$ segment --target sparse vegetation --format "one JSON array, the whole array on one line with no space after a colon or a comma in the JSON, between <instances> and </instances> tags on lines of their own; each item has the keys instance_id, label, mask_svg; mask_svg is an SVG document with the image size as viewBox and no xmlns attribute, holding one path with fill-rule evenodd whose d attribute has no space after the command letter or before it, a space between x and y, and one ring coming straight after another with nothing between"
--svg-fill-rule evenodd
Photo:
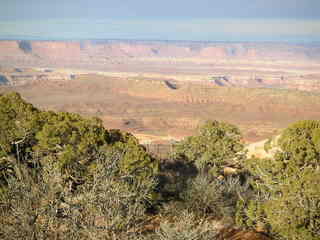
<instances>
[{"instance_id":1,"label":"sparse vegetation","mask_svg":"<svg viewBox=\"0 0 320 240\"><path fill-rule=\"evenodd\" d=\"M156 235L155 239L160 240L187 240L191 239L198 240L209 240L216 239L218 235L219 231L217 227L209 222L205 220L200 222L193 214L186 211L182 211L178 216L178 220L172 223L165 221L160 224L160 228L156 231Z\"/></svg>"},{"instance_id":2,"label":"sparse vegetation","mask_svg":"<svg viewBox=\"0 0 320 240\"><path fill-rule=\"evenodd\" d=\"M240 132L237 127L223 122L209 121L199 129L199 135L190 137L174 146L174 151L170 159L160 161L151 156L133 135L116 130L108 130L103 127L101 120L94 118L88 119L76 114L60 112L42 111L25 102L16 92L0 96L0 239L140 239L171 240L194 239L199 240L222 239L220 233L226 229L234 229L236 223L242 227L262 231L275 239L310 240L319 239L320 233L320 166L320 121L301 121L294 124L284 131L277 142L279 150L273 159L246 158Z\"/></svg>"},{"instance_id":3,"label":"sparse vegetation","mask_svg":"<svg viewBox=\"0 0 320 240\"><path fill-rule=\"evenodd\" d=\"M248 201L246 206L242 205L240 208L239 223L245 224L251 226L263 225L270 229L274 234L285 239L308 239L312 240L319 239L320 233L320 199L319 174L320 160L319 156L320 152L319 146L320 128L320 121L299 121L284 131L279 140L279 146L281 150L275 155L274 159L248 159L245 165L256 178L252 181L252 185L255 189L256 195Z\"/></svg>"},{"instance_id":4,"label":"sparse vegetation","mask_svg":"<svg viewBox=\"0 0 320 240\"><path fill-rule=\"evenodd\" d=\"M237 165L243 156L244 156L242 152L244 147L240 140L241 140L241 135L239 129L233 125L222 122L214 121L207 121L199 130L199 135L189 137L175 145L175 149L173 155L174 158L181 159L192 162L201 170L209 171L213 175L221 175L224 166L233 165Z\"/></svg>"}]
</instances>

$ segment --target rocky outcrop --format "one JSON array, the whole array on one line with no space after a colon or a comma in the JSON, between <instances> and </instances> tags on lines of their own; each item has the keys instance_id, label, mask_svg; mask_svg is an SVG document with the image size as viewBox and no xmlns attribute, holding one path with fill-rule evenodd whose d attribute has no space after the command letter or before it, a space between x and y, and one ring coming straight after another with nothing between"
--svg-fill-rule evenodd
<instances>
[{"instance_id":1,"label":"rocky outcrop","mask_svg":"<svg viewBox=\"0 0 320 240\"><path fill-rule=\"evenodd\" d=\"M2 68L4 69L0 69L0 85L22 86L25 85L43 83L52 82L56 82L67 81L75 79L76 76L72 74L62 73L51 71L45 70L41 70L22 68Z\"/></svg>"},{"instance_id":2,"label":"rocky outcrop","mask_svg":"<svg viewBox=\"0 0 320 240\"><path fill-rule=\"evenodd\" d=\"M307 45L266 43L211 43L189 42L132 41L29 41L0 41L0 64L7 67L30 67L82 69L117 72L165 74L160 76L163 79L172 79L184 81L200 81L214 86L225 87L239 86L239 87L296 89L306 91L320 91L320 76L318 70L320 59L320 45L312 44ZM205 103L209 101L205 97L198 100L186 97L181 101ZM165 83L169 88L173 89L173 85Z\"/></svg>"},{"instance_id":3,"label":"rocky outcrop","mask_svg":"<svg viewBox=\"0 0 320 240\"><path fill-rule=\"evenodd\" d=\"M54 59L68 61L72 60L73 61L77 61L77 59L80 59L82 50L80 48L80 42L65 42L51 41L53 42L47 41L34 41L30 43L32 47L32 52L31 52L34 56L39 57L43 59L54 60Z\"/></svg>"},{"instance_id":4,"label":"rocky outcrop","mask_svg":"<svg viewBox=\"0 0 320 240\"><path fill-rule=\"evenodd\" d=\"M0 85L5 85L9 83L9 81L7 77L8 76L2 75L0 73Z\"/></svg>"}]
</instances>

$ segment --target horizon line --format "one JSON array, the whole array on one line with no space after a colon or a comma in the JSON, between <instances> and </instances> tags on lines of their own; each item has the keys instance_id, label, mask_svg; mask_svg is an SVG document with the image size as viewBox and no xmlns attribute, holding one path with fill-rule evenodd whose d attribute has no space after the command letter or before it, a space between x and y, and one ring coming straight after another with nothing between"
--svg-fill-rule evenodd
<instances>
[{"instance_id":1,"label":"horizon line","mask_svg":"<svg viewBox=\"0 0 320 240\"><path fill-rule=\"evenodd\" d=\"M282 43L291 44L320 44L320 40L199 40L177 39L154 39L132 38L50 38L36 37L38 36L32 37L24 37L26 36L20 37L0 37L0 41L40 41L46 42L44 41L65 42L73 42L96 41L101 41L110 42L114 41L131 42L129 41L136 42L163 42L198 43L265 43L284 44Z\"/></svg>"}]
</instances>

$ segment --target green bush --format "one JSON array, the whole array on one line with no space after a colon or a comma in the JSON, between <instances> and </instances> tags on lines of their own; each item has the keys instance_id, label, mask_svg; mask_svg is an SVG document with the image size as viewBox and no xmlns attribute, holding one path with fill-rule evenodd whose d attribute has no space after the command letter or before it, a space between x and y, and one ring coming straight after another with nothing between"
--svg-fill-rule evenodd
<instances>
[{"instance_id":1,"label":"green bush","mask_svg":"<svg viewBox=\"0 0 320 240\"><path fill-rule=\"evenodd\" d=\"M23 156L17 156L20 152L21 154L29 150L31 146L35 143L34 135L41 127L38 116L39 111L30 104L25 102L18 93L9 93L4 95L0 95L0 158L5 157L9 155L13 155L19 158Z\"/></svg>"},{"instance_id":2,"label":"green bush","mask_svg":"<svg viewBox=\"0 0 320 240\"><path fill-rule=\"evenodd\" d=\"M309 169L307 170L303 170L294 177L290 177L283 182L279 188L279 195L265 202L264 209L266 217L273 231L287 239L297 239L314 240L320 238L320 185L319 187L320 179L320 171L315 172Z\"/></svg>"},{"instance_id":3,"label":"green bush","mask_svg":"<svg viewBox=\"0 0 320 240\"><path fill-rule=\"evenodd\" d=\"M83 183L90 175L89 171L94 168L96 160L104 149L112 148L122 153L121 162L121 172L142 178L156 175L158 168L158 162L147 153L144 147L140 146L136 138L130 134L115 130L108 131L104 128L101 120L96 118L84 118L77 114L62 112L57 113L50 111L40 111L24 101L18 93L10 93L0 96L0 129L1 133L0 138L0 184L4 184L6 177L12 174L12 169L17 162L27 162L31 168L40 167L46 165L48 161L56 162L63 175L66 182L72 182L76 184Z\"/></svg>"},{"instance_id":4,"label":"green bush","mask_svg":"<svg viewBox=\"0 0 320 240\"><path fill-rule=\"evenodd\" d=\"M246 202L239 203L238 219L238 223L253 226L261 223L268 225L273 233L286 239L305 239L312 240L319 239L320 235L320 190L319 186L320 166L320 121L314 121L310 120L297 122L285 130L279 139L279 145L280 149L273 159L248 159L245 163L246 166L253 175L257 177L252 181L252 185L255 189L257 196Z\"/></svg>"},{"instance_id":5,"label":"green bush","mask_svg":"<svg viewBox=\"0 0 320 240\"><path fill-rule=\"evenodd\" d=\"M307 121L300 121L294 124L285 130L279 140L279 144L282 151L277 156L278 161L282 163L282 165L277 167L279 171L285 171L286 175L282 177L293 175L295 175L296 172L310 167L314 169L320 165L320 121L312 120Z\"/></svg>"},{"instance_id":6,"label":"green bush","mask_svg":"<svg viewBox=\"0 0 320 240\"><path fill-rule=\"evenodd\" d=\"M207 169L214 175L221 174L222 166L238 164L241 158L243 158L243 152L244 147L241 141L241 135L239 129L231 124L215 121L209 121L199 128L199 135L189 137L175 145L173 157L177 159L183 159L194 163L200 169Z\"/></svg>"},{"instance_id":7,"label":"green bush","mask_svg":"<svg viewBox=\"0 0 320 240\"><path fill-rule=\"evenodd\" d=\"M116 150L122 153L122 158L120 164L120 168L122 172L126 174L130 174L141 177L155 176L158 172L159 165L157 160L153 158L150 154L147 153L145 148L137 143L136 139L132 137L125 143L121 142L116 142L112 147Z\"/></svg>"},{"instance_id":8,"label":"green bush","mask_svg":"<svg viewBox=\"0 0 320 240\"><path fill-rule=\"evenodd\" d=\"M86 173L86 169L92 161L94 161L100 147L108 143L109 139L109 132L103 128L101 120L95 119L86 119L76 114L60 112L62 113L42 112L40 115L44 120L42 128L35 134L36 143L33 147L33 151L37 153L44 161L46 156L50 156L51 160L53 157L58 163L61 171L65 173L65 178L70 178L77 182L81 182ZM42 164L46 164L43 161Z\"/></svg>"}]
</instances>

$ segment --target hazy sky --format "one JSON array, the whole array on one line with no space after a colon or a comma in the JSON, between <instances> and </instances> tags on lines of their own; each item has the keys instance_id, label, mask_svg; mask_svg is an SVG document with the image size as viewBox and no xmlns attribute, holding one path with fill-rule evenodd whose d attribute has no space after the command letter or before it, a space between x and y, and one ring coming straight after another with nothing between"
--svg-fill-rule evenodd
<instances>
[{"instance_id":1,"label":"hazy sky","mask_svg":"<svg viewBox=\"0 0 320 240\"><path fill-rule=\"evenodd\" d=\"M179 40L232 41L246 40L289 41L320 41L320 0L191 0L75 0L0 0L0 38L12 38L16 37L54 39L73 39L118 38Z\"/></svg>"}]
</instances>

